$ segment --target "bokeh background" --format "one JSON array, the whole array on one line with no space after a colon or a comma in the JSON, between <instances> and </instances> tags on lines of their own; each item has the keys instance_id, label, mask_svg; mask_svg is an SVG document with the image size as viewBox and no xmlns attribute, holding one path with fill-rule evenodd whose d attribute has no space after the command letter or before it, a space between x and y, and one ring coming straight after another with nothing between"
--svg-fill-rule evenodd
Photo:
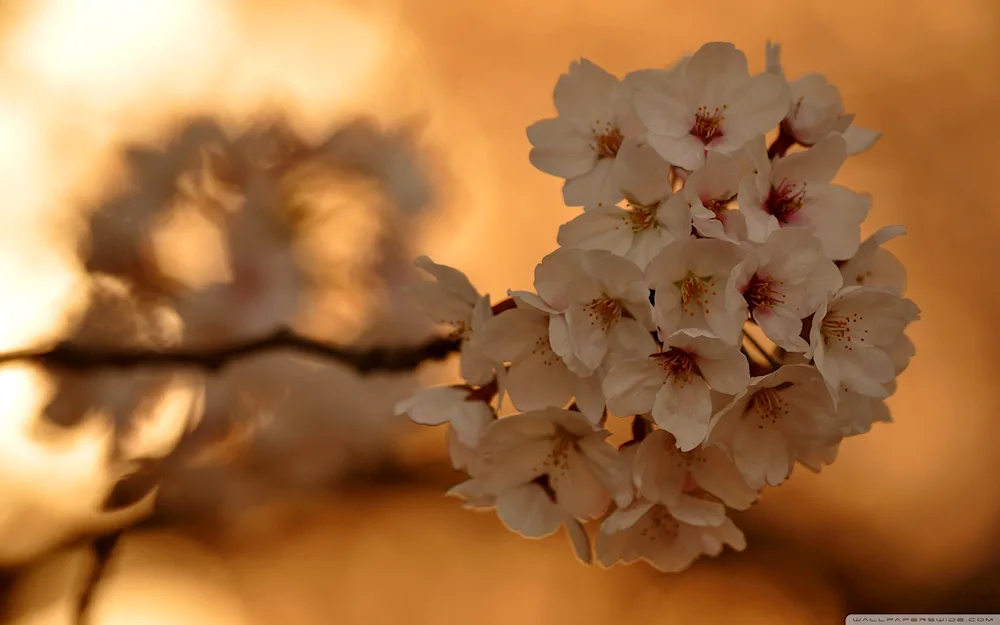
<instances>
[{"instance_id":1,"label":"bokeh background","mask_svg":"<svg viewBox=\"0 0 1000 625\"><path fill-rule=\"evenodd\" d=\"M748 533L748 551L702 562L683 575L659 575L643 565L591 570L575 562L564 535L529 542L506 531L494 516L465 512L442 493L459 478L448 469L442 434L403 427L390 440L396 470L310 496L275 496L239 515L233 528L206 532L182 515L149 522L126 537L95 599L95 624L564 623L840 623L848 612L1000 611L1000 392L994 328L1000 297L992 272L1000 265L996 182L1000 177L1000 5L992 0L842 0L836 3L630 0L508 0L492 3L433 0L25 0L0 4L0 242L1 344L5 350L59 335L75 294L63 223L102 192L126 141L155 141L182 116L204 113L238 119L280 108L305 133L361 112L387 122L417 120L442 179L438 205L414 248L463 269L484 293L529 287L535 262L554 247L556 230L575 213L560 205L559 182L530 167L524 127L552 113L551 91L557 77L575 58L586 57L620 75L634 68L663 66L709 40L732 40L761 70L765 40L779 41L789 77L820 70L836 85L859 124L886 133L875 148L847 162L838 181L875 197L866 231L902 222L910 233L890 246L910 271L909 295L923 308L923 319L909 330L918 352L889 403L896 422L844 443L838 461L818 476L802 470L736 521ZM5 620L22 624L66 624L89 564L85 549L48 550L73 533L113 526L125 517L93 513L86 494L108 485L99 461L103 429L88 425L55 446L27 435L46 387L39 374L6 366L0 377L0 553L19 567L5 576ZM419 375L427 383L450 379L452 366L430 366Z\"/></svg>"}]
</instances>

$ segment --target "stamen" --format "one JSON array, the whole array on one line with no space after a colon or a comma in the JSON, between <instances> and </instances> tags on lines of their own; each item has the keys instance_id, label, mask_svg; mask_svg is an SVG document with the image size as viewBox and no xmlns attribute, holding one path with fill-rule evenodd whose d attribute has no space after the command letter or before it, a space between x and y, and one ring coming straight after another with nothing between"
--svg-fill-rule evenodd
<instances>
[{"instance_id":1,"label":"stamen","mask_svg":"<svg viewBox=\"0 0 1000 625\"><path fill-rule=\"evenodd\" d=\"M745 412L745 416L755 412L760 421L758 428L762 430L768 421L775 426L779 419L788 414L788 402L782 399L777 389L773 388L765 388L756 392L749 401Z\"/></svg>"},{"instance_id":2,"label":"stamen","mask_svg":"<svg viewBox=\"0 0 1000 625\"><path fill-rule=\"evenodd\" d=\"M681 293L682 311L691 317L695 316L694 306L702 309L705 314L710 314L709 303L709 297L716 295L716 280L715 276L698 277L692 271L682 280L674 283Z\"/></svg>"},{"instance_id":3,"label":"stamen","mask_svg":"<svg viewBox=\"0 0 1000 625\"><path fill-rule=\"evenodd\" d=\"M605 332L620 320L624 312L624 308L618 300L609 298L606 296L593 300L588 304L586 308L591 319L591 324L600 324Z\"/></svg>"},{"instance_id":4,"label":"stamen","mask_svg":"<svg viewBox=\"0 0 1000 625\"><path fill-rule=\"evenodd\" d=\"M783 284L783 281L777 280L772 277L754 274L747 285L743 292L744 297L749 307L751 314L755 308L771 309L774 305L783 303L785 299L783 294L774 290L774 286Z\"/></svg>"},{"instance_id":5,"label":"stamen","mask_svg":"<svg viewBox=\"0 0 1000 625\"><path fill-rule=\"evenodd\" d=\"M636 233L657 227L656 211L657 205L646 205L635 202L628 202L630 209L627 215L628 222L634 233Z\"/></svg>"},{"instance_id":6,"label":"stamen","mask_svg":"<svg viewBox=\"0 0 1000 625\"><path fill-rule=\"evenodd\" d=\"M708 146L715 141L723 137L722 124L725 118L723 114L728 105L723 105L721 109L718 107L711 111L705 106L698 107L695 117L695 125L690 129L690 134L700 139L704 145Z\"/></svg>"},{"instance_id":7,"label":"stamen","mask_svg":"<svg viewBox=\"0 0 1000 625\"><path fill-rule=\"evenodd\" d=\"M662 369L667 372L668 376L674 376L675 382L678 386L682 387L690 383L696 375L700 375L696 362L692 354L682 349L676 347L672 347L665 352L658 353L651 356Z\"/></svg>"},{"instance_id":8,"label":"stamen","mask_svg":"<svg viewBox=\"0 0 1000 625\"><path fill-rule=\"evenodd\" d=\"M853 351L852 341L856 344L864 344L868 329L862 329L860 335L852 326L860 322L865 318L857 313L843 316L831 313L825 316L821 323L821 333L826 342L833 340L838 342L849 351Z\"/></svg>"},{"instance_id":9,"label":"stamen","mask_svg":"<svg viewBox=\"0 0 1000 625\"><path fill-rule=\"evenodd\" d=\"M594 132L595 144L591 144L591 150L597 152L598 159L611 158L616 156L620 148L624 138L622 132L617 128L608 123L604 124L603 128L600 127L601 122L596 119Z\"/></svg>"},{"instance_id":10,"label":"stamen","mask_svg":"<svg viewBox=\"0 0 1000 625\"><path fill-rule=\"evenodd\" d=\"M770 214L776 217L780 223L785 224L802 208L806 189L806 183L801 184L801 189L797 189L797 185L791 184L787 179L783 179L777 187L772 186L764 203L764 209Z\"/></svg>"}]
</instances>

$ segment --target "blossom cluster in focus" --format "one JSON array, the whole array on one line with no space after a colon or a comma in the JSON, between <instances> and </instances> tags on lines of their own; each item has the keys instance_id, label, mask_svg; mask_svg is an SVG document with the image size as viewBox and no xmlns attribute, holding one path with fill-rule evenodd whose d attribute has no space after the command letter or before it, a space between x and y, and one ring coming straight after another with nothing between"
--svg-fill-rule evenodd
<instances>
[{"instance_id":1,"label":"blossom cluster in focus","mask_svg":"<svg viewBox=\"0 0 1000 625\"><path fill-rule=\"evenodd\" d=\"M536 265L533 291L510 291L508 300L492 302L459 271L422 257L416 263L431 279L414 287L415 300L432 321L446 326L462 341L460 370L465 384L423 389L396 408L422 425L448 424L451 463L469 477L451 491L472 508L493 508L507 527L528 537L543 537L565 525L578 557L606 565L645 559L663 571L683 570L702 555L718 555L726 545L741 551L747 543L727 512L751 507L765 486L782 484L798 463L817 471L834 460L842 440L891 419L885 403L915 351L904 330L919 317L919 308L904 296L905 270L883 244L906 231L900 226L885 227L862 241L861 226L871 207L870 196L832 182L847 158L872 146L881 134L854 125L835 87L817 73L789 81L781 70L778 46L768 44L766 72L751 75L745 55L729 43L710 43L668 69L645 69L618 78L585 59L572 64L553 90L557 116L529 126L530 161L538 170L563 179L563 201L582 211L558 230L558 248ZM632 439L618 448L608 441L607 420L632 418ZM519 412L502 415L510 403ZM600 519L591 532L583 524Z\"/></svg>"}]
</instances>

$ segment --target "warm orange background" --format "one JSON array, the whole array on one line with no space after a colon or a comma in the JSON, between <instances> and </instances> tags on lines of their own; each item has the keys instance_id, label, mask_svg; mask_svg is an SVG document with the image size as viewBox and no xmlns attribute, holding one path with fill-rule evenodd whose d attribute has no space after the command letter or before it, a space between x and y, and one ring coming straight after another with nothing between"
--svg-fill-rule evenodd
<instances>
[{"instance_id":1,"label":"warm orange background","mask_svg":"<svg viewBox=\"0 0 1000 625\"><path fill-rule=\"evenodd\" d=\"M440 494L456 478L445 470L414 468L416 481L308 503L264 538L219 548L162 529L131 537L98 601L98 623L594 623L839 623L848 611L1000 611L1000 420L994 323L1000 300L992 273L1000 266L995 184L1000 174L994 146L1000 145L1000 5L992 0L841 0L837 3L637 0L509 0L491 5L453 0L228 0L28 0L11 4L0 25L0 220L5 349L59 331L51 303L72 301L72 272L50 252L62 231L44 228L99 191L120 140L155 137L179 114L210 111L240 117L264 107L287 107L303 129L319 128L329 119L365 110L388 120L419 116L447 175L443 204L421 246L437 260L464 268L480 289L499 297L509 288L528 288L534 263L553 248L557 227L576 213L560 205L559 182L530 167L524 127L552 114L551 89L571 60L584 56L616 73L664 64L710 40L732 40L760 70L766 38L780 41L788 76L821 70L837 85L859 124L886 133L875 148L847 163L838 181L875 196L867 231L895 222L908 225L910 235L890 245L910 270L909 295L923 308L923 319L909 330L918 352L890 404L897 423L844 443L839 461L819 476L802 471L737 521L749 534L749 550L674 576L655 575L643 565L606 571L578 566L563 536L536 542L509 535L493 516L468 513ZM50 502L97 483L85 440L55 461L16 437L37 404L32 378L7 370L0 381L8 422L0 428L0 494L23 488L32 469L53 479L28 524L58 522L60 511L79 521L80 509ZM39 565L16 585L15 623L68 623L68 591L82 574L81 554L64 554ZM437 434L413 436L407 448L417 467L444 466L443 446Z\"/></svg>"}]
</instances>

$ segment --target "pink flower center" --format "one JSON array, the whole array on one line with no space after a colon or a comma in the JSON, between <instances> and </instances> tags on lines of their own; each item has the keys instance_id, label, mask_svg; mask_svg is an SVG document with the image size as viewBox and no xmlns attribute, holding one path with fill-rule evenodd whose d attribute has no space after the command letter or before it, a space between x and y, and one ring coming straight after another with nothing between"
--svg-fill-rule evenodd
<instances>
[{"instance_id":1,"label":"pink flower center","mask_svg":"<svg viewBox=\"0 0 1000 625\"><path fill-rule=\"evenodd\" d=\"M802 184L801 189L797 189L797 185L791 184L787 179L783 179L777 187L772 186L765 200L764 209L770 214L776 217L780 223L785 224L802 208L806 189L805 183Z\"/></svg>"},{"instance_id":2,"label":"pink flower center","mask_svg":"<svg viewBox=\"0 0 1000 625\"><path fill-rule=\"evenodd\" d=\"M758 428L762 430L768 421L773 425L777 424L779 419L788 413L788 402L782 399L777 390L773 388L764 388L753 394L748 404L746 414L756 413L760 421Z\"/></svg>"},{"instance_id":3,"label":"pink flower center","mask_svg":"<svg viewBox=\"0 0 1000 625\"><path fill-rule=\"evenodd\" d=\"M784 302L784 295L774 290L774 285L779 284L783 282L772 277L754 274L743 291L744 297L749 306L750 312L757 308L761 308L768 309L776 305Z\"/></svg>"},{"instance_id":4,"label":"pink flower center","mask_svg":"<svg viewBox=\"0 0 1000 625\"><path fill-rule=\"evenodd\" d=\"M611 326L619 321L623 315L624 310L621 304L618 300L609 298L607 296L591 301L586 308L592 324L600 324L606 332Z\"/></svg>"},{"instance_id":5,"label":"pink flower center","mask_svg":"<svg viewBox=\"0 0 1000 625\"><path fill-rule=\"evenodd\" d=\"M668 376L672 375L678 383L682 386L690 383L697 372L697 366L693 355L686 351L677 347L673 347L664 352L658 353L651 356L662 369L667 372Z\"/></svg>"},{"instance_id":6,"label":"pink flower center","mask_svg":"<svg viewBox=\"0 0 1000 625\"><path fill-rule=\"evenodd\" d=\"M614 158L619 151L624 138L620 130L608 124L606 124L602 133L595 132L595 136L596 144L591 146L592 151L596 151L599 159L610 158Z\"/></svg>"},{"instance_id":7,"label":"pink flower center","mask_svg":"<svg viewBox=\"0 0 1000 625\"><path fill-rule=\"evenodd\" d=\"M685 278L675 284L680 291L682 307L683 312L692 317L695 316L694 306L701 308L706 315L710 313L709 304L709 298L716 295L716 281L715 276L699 277L690 271Z\"/></svg>"},{"instance_id":8,"label":"pink flower center","mask_svg":"<svg viewBox=\"0 0 1000 625\"><path fill-rule=\"evenodd\" d=\"M727 107L724 104L721 109L717 107L713 110L709 110L707 106L701 106L696 110L694 126L690 129L690 134L700 139L704 145L708 146L713 142L723 137L723 133L722 124L725 118L723 114Z\"/></svg>"}]
</instances>

